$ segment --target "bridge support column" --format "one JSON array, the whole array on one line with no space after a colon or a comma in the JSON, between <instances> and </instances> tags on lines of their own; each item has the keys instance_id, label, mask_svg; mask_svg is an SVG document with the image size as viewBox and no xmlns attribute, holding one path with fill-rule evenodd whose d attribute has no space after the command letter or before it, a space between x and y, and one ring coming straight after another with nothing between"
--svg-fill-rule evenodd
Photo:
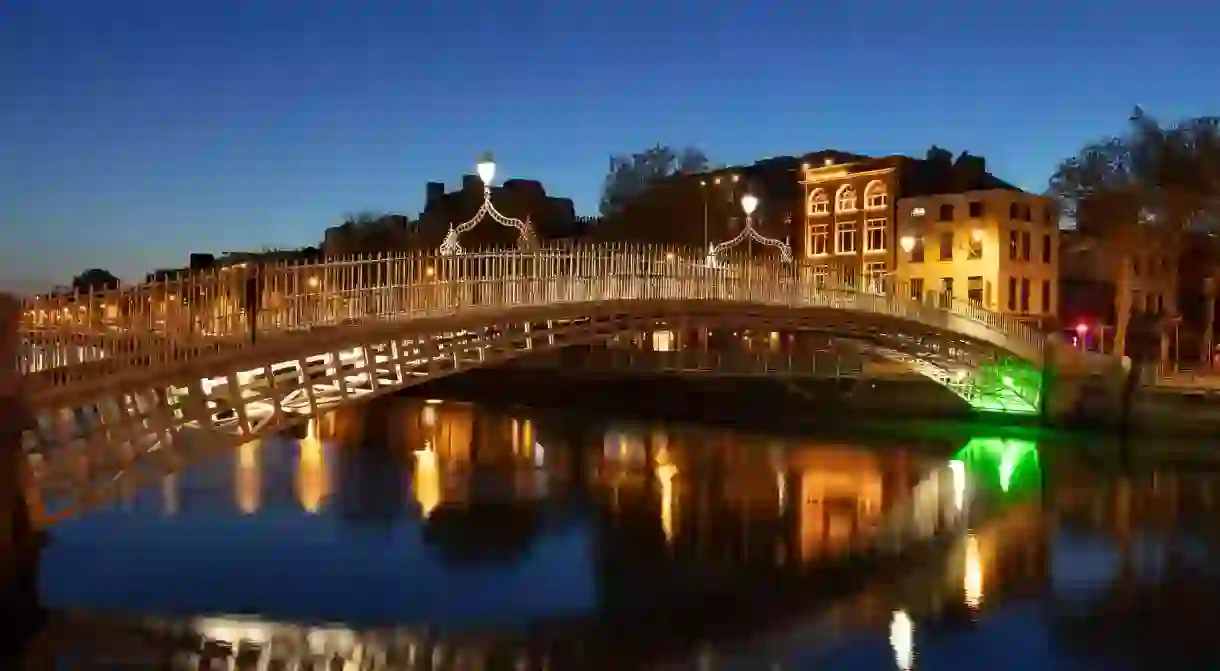
<instances>
[{"instance_id":1,"label":"bridge support column","mask_svg":"<svg viewBox=\"0 0 1220 671\"><path fill-rule=\"evenodd\" d=\"M1047 339L1044 351L1044 366L1042 380L1041 411L1044 422L1059 425L1107 426L1117 421L1120 415L1122 386L1126 375L1120 362L1112 357L1080 351L1056 336Z\"/></svg>"},{"instance_id":2,"label":"bridge support column","mask_svg":"<svg viewBox=\"0 0 1220 671\"><path fill-rule=\"evenodd\" d=\"M0 658L5 652L24 647L25 639L39 627L37 577L39 543L33 528L26 498L25 456L22 444L22 432L33 424L21 394L18 358L20 338L18 333L21 305L14 297L0 293L0 616L18 625L15 630L4 629L0 634Z\"/></svg>"}]
</instances>

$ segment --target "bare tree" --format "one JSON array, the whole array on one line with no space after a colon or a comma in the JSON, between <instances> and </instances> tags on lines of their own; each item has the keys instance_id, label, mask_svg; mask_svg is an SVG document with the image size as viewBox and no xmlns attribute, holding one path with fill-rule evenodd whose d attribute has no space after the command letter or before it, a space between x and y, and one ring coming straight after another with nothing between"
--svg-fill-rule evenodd
<instances>
[{"instance_id":1,"label":"bare tree","mask_svg":"<svg viewBox=\"0 0 1220 671\"><path fill-rule=\"evenodd\" d=\"M619 211L625 203L645 192L649 187L658 181L674 175L698 173L709 169L708 157L700 150L693 147L687 147L679 150L658 144L646 150L628 155L615 155L610 158L609 171L603 185L600 206L601 216L611 216Z\"/></svg>"}]
</instances>

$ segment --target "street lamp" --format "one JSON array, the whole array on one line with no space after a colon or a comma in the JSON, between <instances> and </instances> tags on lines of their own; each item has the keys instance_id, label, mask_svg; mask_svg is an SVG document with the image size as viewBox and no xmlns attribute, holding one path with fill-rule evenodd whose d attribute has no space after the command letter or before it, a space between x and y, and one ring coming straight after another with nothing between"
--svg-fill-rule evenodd
<instances>
[{"instance_id":1,"label":"street lamp","mask_svg":"<svg viewBox=\"0 0 1220 671\"><path fill-rule=\"evenodd\" d=\"M779 249L782 262L792 262L791 247L783 241L766 237L754 229L752 215L759 203L759 199L748 191L740 200L741 206L746 215L744 229L732 239L710 247L707 260L707 265L715 267L719 253L735 246L744 241L755 241Z\"/></svg>"},{"instance_id":2,"label":"street lamp","mask_svg":"<svg viewBox=\"0 0 1220 671\"><path fill-rule=\"evenodd\" d=\"M908 235L903 235L899 241L900 245L904 252L910 253L913 249L916 243L914 236Z\"/></svg>"},{"instance_id":3,"label":"street lamp","mask_svg":"<svg viewBox=\"0 0 1220 671\"><path fill-rule=\"evenodd\" d=\"M459 241L460 235L472 229L486 216L504 226L518 230L518 247L524 249L532 247L534 242L534 234L528 218L524 221L504 215L497 210L491 200L491 183L495 176L496 166L491 153L483 153L476 166L476 171L483 184L483 203L475 214L468 220L456 226L451 225L439 249L440 253L447 256L464 253Z\"/></svg>"},{"instance_id":4,"label":"street lamp","mask_svg":"<svg viewBox=\"0 0 1220 671\"><path fill-rule=\"evenodd\" d=\"M984 236L984 232L981 228L976 228L972 230L971 236L973 241L977 243L982 242Z\"/></svg>"}]
</instances>

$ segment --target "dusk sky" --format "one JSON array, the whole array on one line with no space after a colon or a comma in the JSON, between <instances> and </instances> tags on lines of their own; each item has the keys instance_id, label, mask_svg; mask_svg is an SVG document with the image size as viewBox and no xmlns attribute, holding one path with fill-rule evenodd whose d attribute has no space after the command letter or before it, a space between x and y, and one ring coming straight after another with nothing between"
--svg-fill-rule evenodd
<instances>
[{"instance_id":1,"label":"dusk sky","mask_svg":"<svg viewBox=\"0 0 1220 671\"><path fill-rule=\"evenodd\" d=\"M1214 1L1034 0L1019 2L888 1L558 0L0 0L0 283L17 289L65 282L86 267L104 267L131 280L156 267L183 266L191 253L312 245L347 212L368 210L418 214L429 179L455 185L483 150L495 151L503 177L538 178L552 194L573 197L581 214L594 214L609 154L639 150L657 142L702 147L714 162L731 164L828 148L871 154L922 154L930 144L986 156L991 171L1027 189L1042 191L1057 160L1090 138L1119 131L1134 103L1163 119L1220 112L1219 50Z\"/></svg>"}]
</instances>

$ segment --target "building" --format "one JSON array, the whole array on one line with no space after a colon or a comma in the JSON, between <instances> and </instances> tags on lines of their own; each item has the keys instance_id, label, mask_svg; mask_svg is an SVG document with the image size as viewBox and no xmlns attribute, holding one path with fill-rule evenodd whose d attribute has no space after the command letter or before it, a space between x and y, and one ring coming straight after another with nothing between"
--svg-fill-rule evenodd
<instances>
[{"instance_id":1,"label":"building","mask_svg":"<svg viewBox=\"0 0 1220 671\"><path fill-rule=\"evenodd\" d=\"M571 199L549 196L540 182L533 180L511 179L491 189L492 202L498 211L507 217L528 220L539 238L544 240L574 235L579 224ZM434 249L440 246L451 225L458 225L470 219L482 206L484 198L482 181L475 175L465 175L460 189L446 193L444 183L430 181L425 188L425 206L418 219L410 228L408 245L413 248ZM470 250L485 248L513 248L519 243L516 229L499 224L487 216L475 228L462 235L461 242L464 248Z\"/></svg>"},{"instance_id":2,"label":"building","mask_svg":"<svg viewBox=\"0 0 1220 671\"><path fill-rule=\"evenodd\" d=\"M1059 242L1058 209L1049 198L1011 189L990 189L904 198L898 202L898 283L914 298L947 300L964 299L993 311L1020 315L1045 326L1053 323L1059 311Z\"/></svg>"},{"instance_id":3,"label":"building","mask_svg":"<svg viewBox=\"0 0 1220 671\"><path fill-rule=\"evenodd\" d=\"M922 159L903 156L840 158L828 155L803 164L804 216L796 253L813 277L829 283L885 290L894 286L909 295L940 300L959 298L976 301L990 309L1044 318L1057 313L1058 214L1047 199L1024 192L987 172L984 158L963 153L955 159L944 149L932 147Z\"/></svg>"}]
</instances>

